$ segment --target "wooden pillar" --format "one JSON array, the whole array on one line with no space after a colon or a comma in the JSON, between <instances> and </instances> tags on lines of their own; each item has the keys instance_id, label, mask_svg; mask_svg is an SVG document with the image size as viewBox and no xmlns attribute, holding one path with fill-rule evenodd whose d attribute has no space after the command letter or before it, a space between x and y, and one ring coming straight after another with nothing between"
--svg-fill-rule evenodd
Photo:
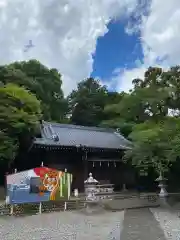
<instances>
[{"instance_id":1,"label":"wooden pillar","mask_svg":"<svg viewBox=\"0 0 180 240\"><path fill-rule=\"evenodd\" d=\"M83 158L84 172L84 182L88 177L88 162L87 151L85 151L87 150L83 151Z\"/></svg>"},{"instance_id":2,"label":"wooden pillar","mask_svg":"<svg viewBox=\"0 0 180 240\"><path fill-rule=\"evenodd\" d=\"M88 165L87 150L82 146L80 146L81 160L82 160L81 162L81 166L79 170L78 171L80 174L80 183L81 181L80 186L81 186L79 190L84 192L84 182L88 177Z\"/></svg>"}]
</instances>

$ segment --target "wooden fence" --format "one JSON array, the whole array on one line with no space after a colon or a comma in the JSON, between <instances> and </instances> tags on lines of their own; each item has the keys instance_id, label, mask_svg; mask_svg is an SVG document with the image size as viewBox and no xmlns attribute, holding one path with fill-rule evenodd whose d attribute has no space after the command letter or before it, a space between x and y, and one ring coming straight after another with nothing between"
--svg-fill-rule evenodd
<instances>
[{"instance_id":1,"label":"wooden fence","mask_svg":"<svg viewBox=\"0 0 180 240\"><path fill-rule=\"evenodd\" d=\"M29 215L45 213L51 212L62 211L66 211L79 210L84 208L86 204L86 199L85 201L84 196L82 196L82 197L78 199L74 199L66 201L62 200L58 201L50 201L39 203L28 203L9 205L11 204L6 204L2 203L0 206L0 215L12 215L16 216ZM111 195L111 200L109 200L109 195L100 199L100 203L102 203L107 210L119 210L127 208L149 206L156 206L160 204L158 202L159 198L157 194L148 194L135 195L126 194L128 195L118 194L117 193Z\"/></svg>"}]
</instances>

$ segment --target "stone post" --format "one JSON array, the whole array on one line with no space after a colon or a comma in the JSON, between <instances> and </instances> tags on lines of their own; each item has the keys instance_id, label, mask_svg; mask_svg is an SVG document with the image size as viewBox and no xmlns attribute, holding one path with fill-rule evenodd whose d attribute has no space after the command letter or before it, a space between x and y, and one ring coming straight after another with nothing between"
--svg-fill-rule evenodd
<instances>
[{"instance_id":1,"label":"stone post","mask_svg":"<svg viewBox=\"0 0 180 240\"><path fill-rule=\"evenodd\" d=\"M124 183L123 182L122 192L127 192L126 184Z\"/></svg>"}]
</instances>

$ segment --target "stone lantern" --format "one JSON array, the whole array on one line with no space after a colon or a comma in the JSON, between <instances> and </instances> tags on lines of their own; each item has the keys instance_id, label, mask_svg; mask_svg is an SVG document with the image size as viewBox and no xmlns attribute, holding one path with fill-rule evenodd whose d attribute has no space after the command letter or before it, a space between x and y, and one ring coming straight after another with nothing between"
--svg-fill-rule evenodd
<instances>
[{"instance_id":1,"label":"stone lantern","mask_svg":"<svg viewBox=\"0 0 180 240\"><path fill-rule=\"evenodd\" d=\"M169 195L166 189L166 185L167 187L166 183L167 179L162 176L162 173L160 173L160 176L155 180L159 183L158 187L160 188L159 199L160 197L160 203L163 208L163 206L165 207L169 206L168 203L168 195Z\"/></svg>"},{"instance_id":2,"label":"stone lantern","mask_svg":"<svg viewBox=\"0 0 180 240\"><path fill-rule=\"evenodd\" d=\"M166 190L166 186L168 185L165 184L167 180L167 179L163 177L161 173L160 172L160 176L155 180L158 182L159 182L158 188L159 186L160 190L159 196L162 197L167 197L168 196L168 192Z\"/></svg>"},{"instance_id":3,"label":"stone lantern","mask_svg":"<svg viewBox=\"0 0 180 240\"><path fill-rule=\"evenodd\" d=\"M95 179L93 178L92 173L89 173L89 176L87 180L85 182L84 180L85 188L86 201L95 201L97 200L96 196L97 190L97 185L99 182Z\"/></svg>"},{"instance_id":4,"label":"stone lantern","mask_svg":"<svg viewBox=\"0 0 180 240\"><path fill-rule=\"evenodd\" d=\"M101 209L99 205L99 197L98 199L96 195L97 191L97 186L99 182L95 179L93 177L91 172L89 175L89 177L85 182L84 180L85 187L86 203L85 202L86 208L85 207L86 213L91 214L96 212L96 213L100 211Z\"/></svg>"}]
</instances>

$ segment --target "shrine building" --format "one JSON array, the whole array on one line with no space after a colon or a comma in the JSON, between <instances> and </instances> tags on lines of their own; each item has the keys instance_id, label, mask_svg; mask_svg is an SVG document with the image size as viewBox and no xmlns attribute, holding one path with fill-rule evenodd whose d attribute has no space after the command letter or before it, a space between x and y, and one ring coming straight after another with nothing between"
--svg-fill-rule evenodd
<instances>
[{"instance_id":1,"label":"shrine building","mask_svg":"<svg viewBox=\"0 0 180 240\"><path fill-rule=\"evenodd\" d=\"M92 172L94 177L99 181L103 183L109 183L114 184L116 190L120 190L125 182L128 188L135 185L135 173L133 168L127 165L122 162L122 157L125 151L131 148L132 146L131 142L126 139L118 132L113 129L94 127L89 127L66 124L62 124L42 121L40 128L40 136L34 140L29 148L28 153L23 156L19 156L17 165L24 169L40 166L42 162L46 166L58 169L64 171L64 169L73 174L73 180L72 187L73 189L78 188L81 193L84 189L84 180L87 179L89 173Z\"/></svg>"}]
</instances>

